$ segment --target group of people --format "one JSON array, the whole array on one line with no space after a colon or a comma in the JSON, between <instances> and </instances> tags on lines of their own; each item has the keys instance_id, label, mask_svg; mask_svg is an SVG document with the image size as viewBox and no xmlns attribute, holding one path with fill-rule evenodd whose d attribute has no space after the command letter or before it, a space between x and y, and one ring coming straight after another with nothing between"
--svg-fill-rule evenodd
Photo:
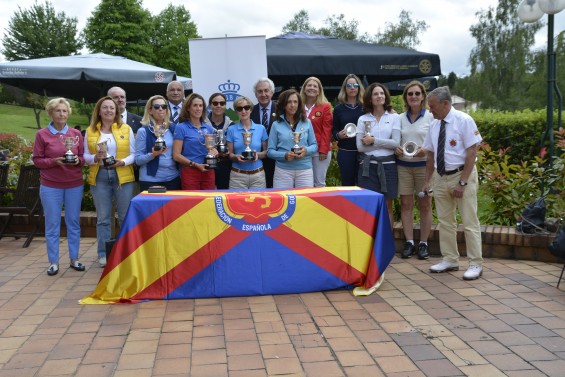
<instances>
[{"instance_id":1,"label":"group of people","mask_svg":"<svg viewBox=\"0 0 565 377\"><path fill-rule=\"evenodd\" d=\"M166 98L156 94L147 101L143 118L126 111L126 91L116 86L97 102L85 135L67 125L71 107L64 98L53 99L45 106L52 122L37 133L32 160L41 170L41 198L45 214L47 248L49 261L48 275L56 275L59 269L59 243L61 210L64 204L69 247L70 267L81 272L85 266L78 260L80 207L83 193L81 165L90 164L88 180L97 214L98 263L103 267L106 263L106 242L110 240L114 201L121 226L138 182L140 191L162 185L169 190L191 190L323 187L331 158L331 141L337 141L337 158L343 186L357 185L381 193L385 196L391 226L393 221L392 201L400 194L402 223L407 242L400 255L406 259L415 254L421 259L429 258L427 241L432 223L431 193L433 188L440 225L440 244L443 260L429 269L435 272L458 270L455 211L459 206L464 226L470 265L463 278L476 280L482 273L480 231L476 211L477 176L474 159L481 137L471 118L451 107L451 96L447 88L438 88L427 95L424 86L416 80L408 84L402 92L406 113L398 114L392 110L390 93L384 84L374 83L365 88L357 76L351 73L344 80L337 98L338 103L333 111L319 78L307 78L300 90L290 89L281 92L277 101L273 101L274 83L268 78L259 79L253 87L258 104L241 95L233 103L239 119L235 124L225 113L227 99L222 93L213 93L207 102L200 94L192 93L185 100L182 84L176 80L168 84ZM420 215L420 239L417 246L413 236L413 214L415 193ZM73 138L74 161L63 157L69 146L62 143L63 138ZM217 144L220 133L226 143L223 149ZM210 157L217 161L215 170L210 167ZM408 144L416 146L408 153Z\"/></svg>"}]
</instances>

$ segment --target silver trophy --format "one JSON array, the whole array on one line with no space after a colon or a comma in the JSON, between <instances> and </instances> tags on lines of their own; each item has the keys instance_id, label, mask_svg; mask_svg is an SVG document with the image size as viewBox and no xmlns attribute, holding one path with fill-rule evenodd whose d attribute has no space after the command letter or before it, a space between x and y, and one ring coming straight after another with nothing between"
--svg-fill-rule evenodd
<instances>
[{"instance_id":1,"label":"silver trophy","mask_svg":"<svg viewBox=\"0 0 565 377\"><path fill-rule=\"evenodd\" d=\"M303 134L302 132L294 131L296 132L291 132L291 134L295 143L291 150L293 153L298 154L300 153L302 148L299 145L300 140L301 140Z\"/></svg>"},{"instance_id":2,"label":"silver trophy","mask_svg":"<svg viewBox=\"0 0 565 377\"><path fill-rule=\"evenodd\" d=\"M217 144L216 148L219 154L224 154L228 152L228 150L227 146L225 142L225 137L224 130L222 129L218 129L217 132Z\"/></svg>"},{"instance_id":3,"label":"silver trophy","mask_svg":"<svg viewBox=\"0 0 565 377\"><path fill-rule=\"evenodd\" d=\"M406 158L410 158L414 157L417 154L418 150L418 145L414 142L412 141L408 141L402 146L403 154Z\"/></svg>"},{"instance_id":4,"label":"silver trophy","mask_svg":"<svg viewBox=\"0 0 565 377\"><path fill-rule=\"evenodd\" d=\"M347 137L350 138L355 137L356 133L356 125L353 123L349 123L345 125L344 129Z\"/></svg>"},{"instance_id":5,"label":"silver trophy","mask_svg":"<svg viewBox=\"0 0 565 377\"><path fill-rule=\"evenodd\" d=\"M370 132L372 127L372 121L363 121L365 129L365 136L372 136Z\"/></svg>"},{"instance_id":6,"label":"silver trophy","mask_svg":"<svg viewBox=\"0 0 565 377\"><path fill-rule=\"evenodd\" d=\"M251 132L242 132L243 140L243 142L246 147L244 151L242 153L242 159L247 161L251 161L255 159L255 154L256 153L251 150L250 145L252 141L252 137L253 133Z\"/></svg>"},{"instance_id":7,"label":"silver trophy","mask_svg":"<svg viewBox=\"0 0 565 377\"><path fill-rule=\"evenodd\" d=\"M154 144L154 147L155 151L159 151L166 148L166 143L164 137L164 136L168 129L163 125L154 125L153 128L153 132L157 138Z\"/></svg>"},{"instance_id":8,"label":"silver trophy","mask_svg":"<svg viewBox=\"0 0 565 377\"><path fill-rule=\"evenodd\" d=\"M108 147L107 142L108 144L109 139L105 139L107 140L100 142L97 144L99 148L100 151L105 153L106 158L105 156L102 160L103 162L103 166L107 167L115 164L116 160L114 156L108 154Z\"/></svg>"},{"instance_id":9,"label":"silver trophy","mask_svg":"<svg viewBox=\"0 0 565 377\"><path fill-rule=\"evenodd\" d=\"M79 136L68 136L60 135L60 139L62 143L63 143L67 150L65 154L64 153L64 158L63 163L71 164L75 164L76 162L76 157L77 157L71 150L74 146L78 145L79 141Z\"/></svg>"},{"instance_id":10,"label":"silver trophy","mask_svg":"<svg viewBox=\"0 0 565 377\"><path fill-rule=\"evenodd\" d=\"M212 148L213 150L216 146L216 135L214 134L203 134L204 140L204 144L200 143L203 145L208 149L208 153L205 157L205 164L207 164L207 169L213 169L217 168L218 159L217 156L216 156L212 154Z\"/></svg>"}]
</instances>

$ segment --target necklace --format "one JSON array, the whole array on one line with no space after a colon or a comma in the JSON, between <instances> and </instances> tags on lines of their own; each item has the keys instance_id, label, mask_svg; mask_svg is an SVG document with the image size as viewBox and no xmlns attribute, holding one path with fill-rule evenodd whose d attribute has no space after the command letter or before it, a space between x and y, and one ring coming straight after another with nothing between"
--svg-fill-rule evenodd
<instances>
[{"instance_id":1,"label":"necklace","mask_svg":"<svg viewBox=\"0 0 565 377\"><path fill-rule=\"evenodd\" d=\"M344 105L348 108L352 110L356 109L359 105L359 103L354 103L356 104L352 105L348 103L344 103Z\"/></svg>"}]
</instances>

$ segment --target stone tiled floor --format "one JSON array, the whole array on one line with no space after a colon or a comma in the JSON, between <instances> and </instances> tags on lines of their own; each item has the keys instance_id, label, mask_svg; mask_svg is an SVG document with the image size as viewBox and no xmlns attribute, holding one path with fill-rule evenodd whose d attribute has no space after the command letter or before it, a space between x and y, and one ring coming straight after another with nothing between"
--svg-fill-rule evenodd
<instances>
[{"instance_id":1,"label":"stone tiled floor","mask_svg":"<svg viewBox=\"0 0 565 377\"><path fill-rule=\"evenodd\" d=\"M427 269L437 258L427 261L395 259L387 271L385 281L379 291L368 297L354 297L348 290L291 295L147 302L133 305L77 305L79 299L92 292L102 271L95 263L95 239L85 238L81 246L81 258L88 270L82 273L67 269L66 259L58 276L46 276L47 265L44 239L38 238L26 249L22 249L20 240L0 240L0 376L194 376L325 376L565 376L565 293L555 287L562 265L536 262L492 259L486 261L483 279L470 282L461 281L463 271L431 275Z\"/></svg>"}]
</instances>

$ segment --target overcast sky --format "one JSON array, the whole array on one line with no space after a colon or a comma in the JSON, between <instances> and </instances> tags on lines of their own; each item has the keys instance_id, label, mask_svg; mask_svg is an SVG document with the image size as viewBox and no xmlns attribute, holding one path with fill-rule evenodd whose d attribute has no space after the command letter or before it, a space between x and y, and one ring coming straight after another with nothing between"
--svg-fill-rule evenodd
<instances>
[{"instance_id":1,"label":"overcast sky","mask_svg":"<svg viewBox=\"0 0 565 377\"><path fill-rule=\"evenodd\" d=\"M384 28L386 22L397 23L401 9L409 10L413 20L424 20L429 26L428 30L419 36L421 42L417 50L440 55L442 73L447 74L452 71L460 76L469 74L468 60L471 49L475 46L475 39L471 37L469 27L477 22L475 13L497 5L499 0L412 0L408 1L356 0L312 0L308 2L301 0L244 0L236 1L214 0L186 1L179 0L174 5L183 5L189 10L201 36L207 38L263 35L269 38L280 34L283 26L301 9L307 10L313 27L321 27L327 17L344 13L347 21L358 20L360 32L373 35ZM80 31L84 28L87 19L99 4L99 0L50 0L57 12L64 11L67 16L78 18ZM28 9L36 0L0 0L0 33L2 37L10 19L19 6L23 9ZM171 1L163 0L143 0L143 6L156 16ZM555 35L565 29L565 10L555 16ZM536 38L536 46L540 48L547 46L547 27L543 27ZM546 22L547 16L541 18Z\"/></svg>"}]
</instances>

